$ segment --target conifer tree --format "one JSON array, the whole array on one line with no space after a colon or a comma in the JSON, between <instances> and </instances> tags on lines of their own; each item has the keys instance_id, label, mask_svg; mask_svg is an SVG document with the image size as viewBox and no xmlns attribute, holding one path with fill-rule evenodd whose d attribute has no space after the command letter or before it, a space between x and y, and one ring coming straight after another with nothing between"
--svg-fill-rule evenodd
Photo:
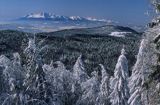
<instances>
[{"instance_id":1,"label":"conifer tree","mask_svg":"<svg viewBox=\"0 0 160 105\"><path fill-rule=\"evenodd\" d=\"M14 53L13 56L13 60L8 59L8 58L3 55L0 58L0 63L1 67L4 67L3 72L3 76L6 83L9 88L6 92L7 92L8 96L6 96L5 100L0 104L5 105L25 105L25 101L26 102L24 93L22 83L23 85L23 81L25 77L25 74L23 69L21 65L20 56L18 53Z\"/></svg>"},{"instance_id":2,"label":"conifer tree","mask_svg":"<svg viewBox=\"0 0 160 105\"><path fill-rule=\"evenodd\" d=\"M151 0L151 2L153 5L154 7L155 5L156 13L159 13L160 9L160 0Z\"/></svg>"},{"instance_id":3,"label":"conifer tree","mask_svg":"<svg viewBox=\"0 0 160 105\"><path fill-rule=\"evenodd\" d=\"M110 105L109 95L110 93L110 85L109 87L110 83L110 77L108 73L107 74L106 70L102 64L100 64L101 70L102 80L101 81L100 88L100 92L98 97L99 103L98 105Z\"/></svg>"},{"instance_id":4,"label":"conifer tree","mask_svg":"<svg viewBox=\"0 0 160 105\"><path fill-rule=\"evenodd\" d=\"M94 71L93 73L92 71L92 77L85 82L83 82L81 86L82 90L82 95L79 100L78 100L76 105L98 105L98 101L99 103L98 98L98 94L100 90L99 87L100 83L98 77L99 79L98 74L98 72Z\"/></svg>"},{"instance_id":5,"label":"conifer tree","mask_svg":"<svg viewBox=\"0 0 160 105\"><path fill-rule=\"evenodd\" d=\"M41 48L40 46L36 45L35 40L36 37L34 35L34 39L29 39L29 43L27 48L25 49L24 53L25 53L27 57L26 57L28 62L27 63L27 78L26 78L24 83L24 87L26 87L25 94L26 94L28 98L27 100L28 100L27 104L32 105L41 105L50 104L52 103L51 98L52 98L52 94L50 94L50 91L48 87L48 83L47 83L45 78L45 74L42 67L43 65L42 58L40 52L43 47Z\"/></svg>"},{"instance_id":6,"label":"conifer tree","mask_svg":"<svg viewBox=\"0 0 160 105\"><path fill-rule=\"evenodd\" d=\"M128 64L127 60L125 56L125 51L124 49L121 50L121 54L116 65L114 73L114 76L111 81L111 86L114 86L110 88L112 88L112 91L110 95L112 105L128 105L127 100L128 102L129 95L128 80L127 82L128 76L128 67L127 63Z\"/></svg>"},{"instance_id":7,"label":"conifer tree","mask_svg":"<svg viewBox=\"0 0 160 105\"><path fill-rule=\"evenodd\" d=\"M85 71L84 65L82 59L82 55L80 55L77 60L73 68L73 75L74 75L76 80L80 83L85 82L88 78L88 76L86 72Z\"/></svg>"},{"instance_id":8,"label":"conifer tree","mask_svg":"<svg viewBox=\"0 0 160 105\"><path fill-rule=\"evenodd\" d=\"M142 88L144 84L145 80L145 60L144 56L145 57L144 53L146 52L145 45L145 41L144 38L141 42L140 49L139 47L139 52L137 58L137 60L132 71L132 74L129 81L129 84L131 96L128 102L129 104L134 105L142 105L142 98L141 100L142 96L141 98L142 94Z\"/></svg>"}]
</instances>

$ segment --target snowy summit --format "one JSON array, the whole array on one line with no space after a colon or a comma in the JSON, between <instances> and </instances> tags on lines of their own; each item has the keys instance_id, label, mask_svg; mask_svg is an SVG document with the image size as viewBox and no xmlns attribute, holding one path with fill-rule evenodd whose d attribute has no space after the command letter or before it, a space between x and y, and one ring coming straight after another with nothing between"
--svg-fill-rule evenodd
<instances>
[{"instance_id":1,"label":"snowy summit","mask_svg":"<svg viewBox=\"0 0 160 105\"><path fill-rule=\"evenodd\" d=\"M47 20L62 21L84 21L99 22L107 22L107 20L103 19L98 19L90 17L88 18L77 16L68 16L58 15L50 13L41 12L39 13L31 13L19 19L28 20Z\"/></svg>"}]
</instances>

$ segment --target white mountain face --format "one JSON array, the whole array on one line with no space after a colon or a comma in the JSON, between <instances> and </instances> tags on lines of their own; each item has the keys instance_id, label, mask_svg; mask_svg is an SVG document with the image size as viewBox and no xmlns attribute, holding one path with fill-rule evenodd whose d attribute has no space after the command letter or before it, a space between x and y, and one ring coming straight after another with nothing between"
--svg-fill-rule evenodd
<instances>
[{"instance_id":1,"label":"white mountain face","mask_svg":"<svg viewBox=\"0 0 160 105\"><path fill-rule=\"evenodd\" d=\"M40 19L49 20L47 19L51 20L55 20L68 21L90 21L105 22L109 22L107 20L103 19L98 19L90 17L84 18L85 17L75 16L66 16L58 15L50 13L40 12L42 13L31 13L21 18L22 19Z\"/></svg>"},{"instance_id":2,"label":"white mountain face","mask_svg":"<svg viewBox=\"0 0 160 105\"><path fill-rule=\"evenodd\" d=\"M45 14L43 13L39 13L35 14L31 13L31 14L24 16L27 18L46 18ZM46 14L49 16L50 16L50 14Z\"/></svg>"}]
</instances>

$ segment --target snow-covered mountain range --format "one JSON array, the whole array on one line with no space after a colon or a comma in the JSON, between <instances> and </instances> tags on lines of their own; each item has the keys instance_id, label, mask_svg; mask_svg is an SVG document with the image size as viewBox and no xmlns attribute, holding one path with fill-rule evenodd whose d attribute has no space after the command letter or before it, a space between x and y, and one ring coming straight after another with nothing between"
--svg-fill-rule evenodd
<instances>
[{"instance_id":1,"label":"snow-covered mountain range","mask_svg":"<svg viewBox=\"0 0 160 105\"><path fill-rule=\"evenodd\" d=\"M59 30L67 29L84 28L89 28L101 26L114 24L115 22L111 20L100 19L89 17L72 16L68 16L58 15L51 13L39 12L41 13L31 13L26 15L22 17L18 17L17 19L13 19L13 21L8 22L5 24L0 25L0 30L8 29L17 30L28 32L35 32L33 33L42 32L51 32Z\"/></svg>"},{"instance_id":2,"label":"snow-covered mountain range","mask_svg":"<svg viewBox=\"0 0 160 105\"><path fill-rule=\"evenodd\" d=\"M18 30L26 32L31 32L35 33L42 32L50 32L62 30L67 29L73 29L86 28L90 28L104 26L108 25L123 26L116 21L104 19L99 19L91 17L87 17L73 16L68 16L58 15L51 13L39 12L41 13L31 13L22 17L18 17L17 19L13 19L13 20L8 22L8 20L6 23L0 24L0 30L4 30L9 29L14 30ZM144 31L142 29L138 29L133 26L135 25L129 26L128 25L125 27L129 27L139 32L140 32ZM115 33L114 34L115 36Z\"/></svg>"},{"instance_id":3,"label":"snow-covered mountain range","mask_svg":"<svg viewBox=\"0 0 160 105\"><path fill-rule=\"evenodd\" d=\"M39 13L31 13L25 16L20 18L20 20L45 20L60 21L83 21L98 22L111 22L113 21L109 20L108 21L104 19L98 19L90 17L84 18L86 17L74 16L68 16L58 15L50 13L41 12Z\"/></svg>"}]
</instances>

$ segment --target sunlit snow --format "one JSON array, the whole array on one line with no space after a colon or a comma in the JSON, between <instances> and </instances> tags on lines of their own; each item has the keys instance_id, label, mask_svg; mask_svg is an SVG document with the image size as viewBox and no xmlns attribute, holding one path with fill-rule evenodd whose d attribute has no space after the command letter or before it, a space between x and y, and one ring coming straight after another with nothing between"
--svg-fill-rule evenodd
<instances>
[{"instance_id":1,"label":"sunlit snow","mask_svg":"<svg viewBox=\"0 0 160 105\"><path fill-rule=\"evenodd\" d=\"M112 32L108 35L118 37L125 37L126 34L130 34L132 32Z\"/></svg>"}]
</instances>

